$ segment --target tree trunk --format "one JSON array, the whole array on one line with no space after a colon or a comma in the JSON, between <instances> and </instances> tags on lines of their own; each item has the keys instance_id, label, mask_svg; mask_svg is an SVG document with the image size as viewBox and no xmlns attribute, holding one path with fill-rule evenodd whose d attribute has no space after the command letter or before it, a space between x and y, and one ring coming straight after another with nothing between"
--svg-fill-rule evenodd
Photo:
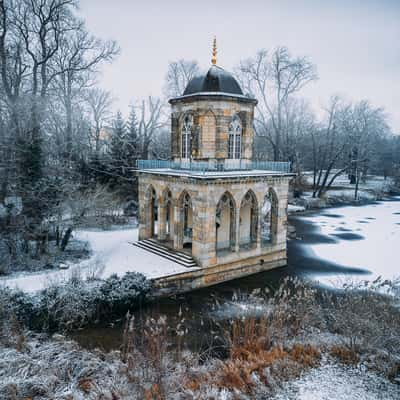
<instances>
[{"instance_id":1,"label":"tree trunk","mask_svg":"<svg viewBox=\"0 0 400 400\"><path fill-rule=\"evenodd\" d=\"M73 230L70 226L66 231L62 239L60 249L62 250L60 251L65 251L66 248L68 244L71 237L71 235Z\"/></svg>"}]
</instances>

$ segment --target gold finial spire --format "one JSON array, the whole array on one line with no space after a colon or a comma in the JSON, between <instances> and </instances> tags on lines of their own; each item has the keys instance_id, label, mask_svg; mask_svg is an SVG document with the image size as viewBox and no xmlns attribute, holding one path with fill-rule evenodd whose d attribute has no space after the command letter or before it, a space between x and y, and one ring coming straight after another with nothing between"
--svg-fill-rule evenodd
<instances>
[{"instance_id":1,"label":"gold finial spire","mask_svg":"<svg viewBox=\"0 0 400 400\"><path fill-rule=\"evenodd\" d=\"M213 65L216 65L217 61L217 44L216 37L214 37L213 44L212 57L211 61Z\"/></svg>"}]
</instances>

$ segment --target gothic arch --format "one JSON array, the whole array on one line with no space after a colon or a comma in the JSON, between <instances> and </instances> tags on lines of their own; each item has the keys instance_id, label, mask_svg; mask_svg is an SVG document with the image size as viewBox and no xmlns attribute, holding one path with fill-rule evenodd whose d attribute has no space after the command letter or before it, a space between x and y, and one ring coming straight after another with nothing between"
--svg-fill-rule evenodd
<instances>
[{"instance_id":1,"label":"gothic arch","mask_svg":"<svg viewBox=\"0 0 400 400\"><path fill-rule=\"evenodd\" d=\"M278 228L278 216L279 204L278 197L275 190L271 187L266 195L265 195L263 203L260 214L261 216L261 237L263 245L272 244L276 243Z\"/></svg>"},{"instance_id":2,"label":"gothic arch","mask_svg":"<svg viewBox=\"0 0 400 400\"><path fill-rule=\"evenodd\" d=\"M233 251L235 249L236 237L236 203L234 198L230 192L228 190L222 194L217 204L216 211L216 250L218 251L229 250Z\"/></svg>"},{"instance_id":3,"label":"gothic arch","mask_svg":"<svg viewBox=\"0 0 400 400\"><path fill-rule=\"evenodd\" d=\"M240 246L248 247L252 247L256 246L258 233L258 220L259 216L258 203L255 193L250 189L243 197L241 202L239 220L239 234Z\"/></svg>"},{"instance_id":4,"label":"gothic arch","mask_svg":"<svg viewBox=\"0 0 400 400\"><path fill-rule=\"evenodd\" d=\"M145 224L147 229L149 233L149 237L155 237L157 230L157 225L158 203L157 194L155 188L150 184L146 190L145 195Z\"/></svg>"},{"instance_id":5,"label":"gothic arch","mask_svg":"<svg viewBox=\"0 0 400 400\"><path fill-rule=\"evenodd\" d=\"M159 239L168 241L172 240L173 236L174 214L173 200L172 196L172 192L167 185L162 191L160 197L160 204L159 227Z\"/></svg>"},{"instance_id":6,"label":"gothic arch","mask_svg":"<svg viewBox=\"0 0 400 400\"><path fill-rule=\"evenodd\" d=\"M192 242L193 224L193 207L192 198L189 192L184 189L179 196L177 202L178 220L178 224L173 229L176 230L175 235L177 235L177 247L180 248L186 247L191 249Z\"/></svg>"}]
</instances>

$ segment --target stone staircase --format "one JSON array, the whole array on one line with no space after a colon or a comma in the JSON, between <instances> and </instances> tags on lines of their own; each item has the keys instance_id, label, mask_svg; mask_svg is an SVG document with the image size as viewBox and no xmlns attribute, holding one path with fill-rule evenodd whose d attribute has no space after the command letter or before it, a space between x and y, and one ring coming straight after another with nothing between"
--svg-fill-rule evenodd
<instances>
[{"instance_id":1,"label":"stone staircase","mask_svg":"<svg viewBox=\"0 0 400 400\"><path fill-rule=\"evenodd\" d=\"M197 264L193 257L183 252L178 251L170 248L153 239L146 239L135 242L131 242L131 244L142 249L150 252L164 258L179 264L188 268L197 267Z\"/></svg>"}]
</instances>

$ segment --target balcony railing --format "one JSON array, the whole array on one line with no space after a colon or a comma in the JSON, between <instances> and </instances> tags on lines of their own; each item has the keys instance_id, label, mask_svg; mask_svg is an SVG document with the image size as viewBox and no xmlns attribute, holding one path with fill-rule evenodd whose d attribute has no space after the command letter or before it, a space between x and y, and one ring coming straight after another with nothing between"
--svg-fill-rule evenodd
<instances>
[{"instance_id":1,"label":"balcony railing","mask_svg":"<svg viewBox=\"0 0 400 400\"><path fill-rule=\"evenodd\" d=\"M175 161L153 160L137 160L137 169L141 170L154 169L167 169L192 171L197 173L216 172L241 171L261 170L266 171L286 173L290 173L290 162L257 161L241 160L226 160L221 162L216 160L206 161Z\"/></svg>"}]
</instances>

